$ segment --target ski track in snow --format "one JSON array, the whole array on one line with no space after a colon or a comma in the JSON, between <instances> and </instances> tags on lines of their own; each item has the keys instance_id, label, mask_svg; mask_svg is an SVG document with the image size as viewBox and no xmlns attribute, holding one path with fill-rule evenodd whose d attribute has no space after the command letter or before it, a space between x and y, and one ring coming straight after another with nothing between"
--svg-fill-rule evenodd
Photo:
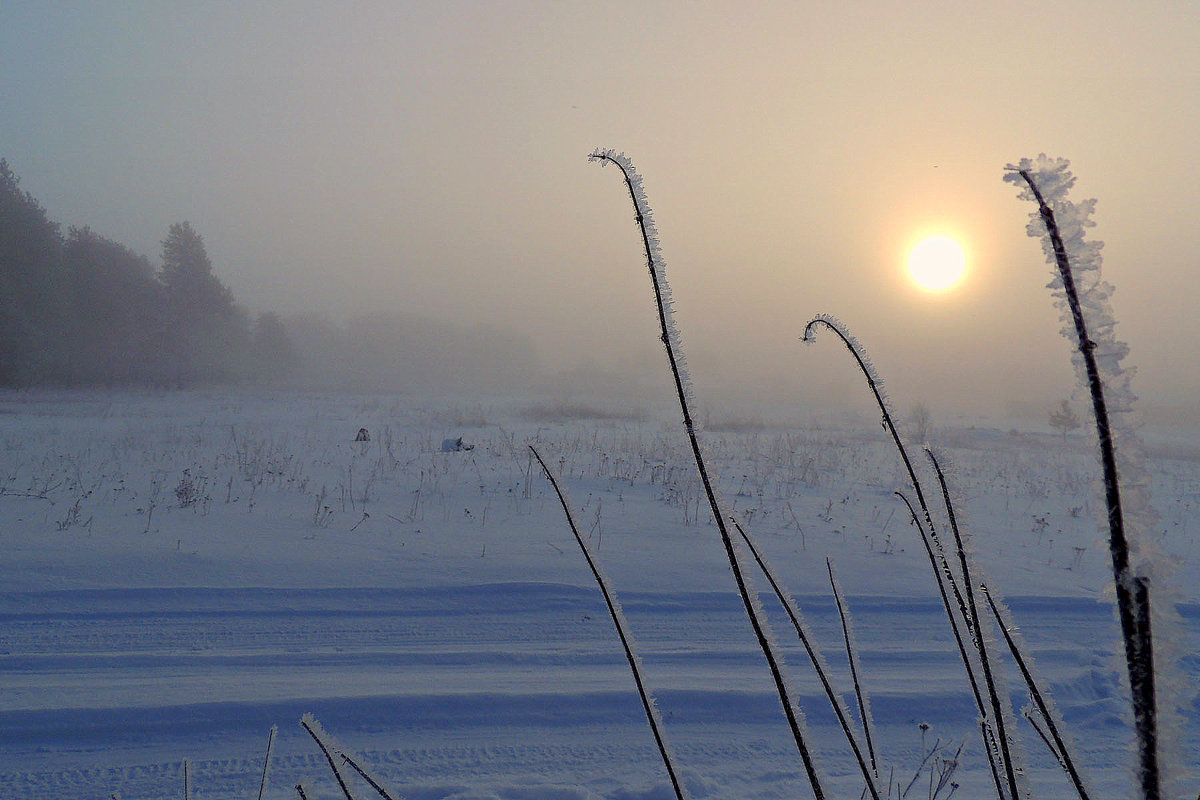
<instances>
[{"instance_id":1,"label":"ski track in snow","mask_svg":"<svg viewBox=\"0 0 1200 800\"><path fill-rule=\"evenodd\" d=\"M268 797L288 797L299 780L326 798L338 792L322 756L295 721L307 711L390 786L407 798L669 798L671 794L607 613L540 480L519 450L536 436L555 454L624 608L689 787L696 797L796 797L809 793L765 669L696 496L682 444L671 423L619 420L529 424L508 408L490 409L495 425L412 409L392 399L318 397L59 395L20 394L0 398L0 536L0 798L155 798L181 795L183 758L189 759L197 798L249 797L257 791L268 729L279 723ZM853 707L836 610L822 578L825 553L834 556L853 616L885 766L906 784L921 759L921 723L950 750L966 741L957 777L967 798L990 792L969 691L922 552L889 500L900 477L886 441L847 428L775 431L709 436L727 495L785 575ZM948 432L965 512L990 581L1006 598L1099 791L1115 795L1127 787L1127 728L1113 613L1104 593L1105 559L1089 514L1087 446L1057 447L1058 438L983 430ZM837 796L857 796L862 787L831 713L776 602L767 611L784 646L822 771ZM1185 442L1151 463L1167 541L1182 559L1193 557L1200 470ZM1061 774L1026 727L1021 731L1034 784L1048 798L1068 790ZM1190 588L1180 609L1190 635L1181 652L1200 653L1200 609ZM201 507L180 508L173 495L187 469L209 498ZM435 443L452 434L477 444L470 452L440 453ZM370 446L349 443L361 422L376 435ZM1007 678L1018 711L1026 701L1014 671ZM1185 656L1185 674L1200 674L1196 656Z\"/></svg>"}]
</instances>

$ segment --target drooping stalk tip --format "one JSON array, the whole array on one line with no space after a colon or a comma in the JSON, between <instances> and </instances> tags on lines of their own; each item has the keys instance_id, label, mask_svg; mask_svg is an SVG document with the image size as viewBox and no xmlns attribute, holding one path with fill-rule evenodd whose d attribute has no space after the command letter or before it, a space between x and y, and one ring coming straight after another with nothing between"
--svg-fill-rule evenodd
<instances>
[{"instance_id":1,"label":"drooping stalk tip","mask_svg":"<svg viewBox=\"0 0 1200 800\"><path fill-rule=\"evenodd\" d=\"M817 330L822 327L830 331L842 342L857 364L867 383L882 416L882 425L891 437L906 470L929 529L934 527L923 490L905 446L896 427L884 387L864 347L839 321L832 316L821 314L809 321L805 327L801 341L807 344L815 343Z\"/></svg>"},{"instance_id":2,"label":"drooping stalk tip","mask_svg":"<svg viewBox=\"0 0 1200 800\"><path fill-rule=\"evenodd\" d=\"M904 494L896 492L906 504L921 535L965 669L982 721L993 720L992 724L1003 734L1004 728L999 709L1000 699L996 694L988 664L980 665L986 677L986 685L981 688L946 590L947 585L955 599L963 625L975 645L972 649L978 658L981 651L977 643L977 615L971 614L936 533L936 528L920 481L898 430L880 379L864 347L839 321L828 315L817 315L806 325L802 339L806 343L813 343L818 328L827 328L840 340L854 359L865 378L881 414L883 427L891 437L915 492L924 520L924 526ZM1006 736L1001 736L1002 746L995 750L986 744L994 773L1004 772L1009 793L998 792L998 800L1019 800L1018 775L1020 769L1014 764Z\"/></svg>"},{"instance_id":3,"label":"drooping stalk tip","mask_svg":"<svg viewBox=\"0 0 1200 800\"><path fill-rule=\"evenodd\" d=\"M603 165L611 163L620 169L633 204L653 289L661 336L668 360L685 429L695 462L740 598L771 675L785 716L814 794L818 800L824 800L825 796L813 756L806 741L802 714L797 703L793 701L782 671L782 659L776 651L775 640L759 604L757 593L751 590L741 560L739 546L729 531L723 506L714 487L703 453L691 408L692 391L669 301L669 287L665 279L656 230L640 177L629 158L612 150L596 150L588 158Z\"/></svg>"}]
</instances>

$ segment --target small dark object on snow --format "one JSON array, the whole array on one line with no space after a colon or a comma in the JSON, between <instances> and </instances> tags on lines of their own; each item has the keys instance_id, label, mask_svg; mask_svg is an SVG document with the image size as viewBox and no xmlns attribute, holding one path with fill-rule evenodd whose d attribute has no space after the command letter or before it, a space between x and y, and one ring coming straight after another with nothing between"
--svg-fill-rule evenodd
<instances>
[{"instance_id":1,"label":"small dark object on snow","mask_svg":"<svg viewBox=\"0 0 1200 800\"><path fill-rule=\"evenodd\" d=\"M370 436L368 430L365 428L360 428L356 436L355 441L358 442L370 442Z\"/></svg>"},{"instance_id":2,"label":"small dark object on snow","mask_svg":"<svg viewBox=\"0 0 1200 800\"><path fill-rule=\"evenodd\" d=\"M468 451L473 449L474 445L464 443L462 437L454 439L448 438L443 440L441 448L441 452L447 452Z\"/></svg>"}]
</instances>

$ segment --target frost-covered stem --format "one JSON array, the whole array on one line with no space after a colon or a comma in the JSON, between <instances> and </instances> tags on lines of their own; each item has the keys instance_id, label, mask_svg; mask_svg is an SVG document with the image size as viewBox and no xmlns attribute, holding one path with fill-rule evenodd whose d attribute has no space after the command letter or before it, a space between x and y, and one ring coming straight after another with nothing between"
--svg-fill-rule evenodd
<instances>
[{"instance_id":1,"label":"frost-covered stem","mask_svg":"<svg viewBox=\"0 0 1200 800\"><path fill-rule=\"evenodd\" d=\"M278 728L274 724L270 730L265 754L263 771L258 796L258 800L263 800L268 780L270 762L272 754L273 744Z\"/></svg>"},{"instance_id":2,"label":"frost-covered stem","mask_svg":"<svg viewBox=\"0 0 1200 800\"><path fill-rule=\"evenodd\" d=\"M961 632L942 581L939 577L937 583L941 599L950 624L958 651L964 667L981 722L985 722L988 716L976 676ZM916 512L908 498L902 493L898 491L893 493L902 500L909 511L912 522L917 527L936 578L938 574L937 561L927 535ZM990 745L985 726L983 744L993 773L998 775L995 763L995 749ZM998 798L1004 800L1004 795L999 783L997 783ZM960 612L965 617L965 609L962 609L960 600Z\"/></svg>"},{"instance_id":3,"label":"frost-covered stem","mask_svg":"<svg viewBox=\"0 0 1200 800\"><path fill-rule=\"evenodd\" d=\"M395 800L384 788L352 758L346 753L339 751L339 754L343 761L353 769L385 800Z\"/></svg>"},{"instance_id":4,"label":"frost-covered stem","mask_svg":"<svg viewBox=\"0 0 1200 800\"><path fill-rule=\"evenodd\" d=\"M191 800L191 786L190 763L188 759L183 760L183 800Z\"/></svg>"},{"instance_id":5,"label":"frost-covered stem","mask_svg":"<svg viewBox=\"0 0 1200 800\"><path fill-rule=\"evenodd\" d=\"M951 530L955 541L968 607L975 632L975 642L993 714L995 732L1000 745L1006 778L1013 800L1020 798L1017 788L1016 771L1006 729L1000 697L997 690L976 601L967 555L950 496L944 474L936 457L930 449L926 447L925 452L933 467L941 490Z\"/></svg>"},{"instance_id":6,"label":"frost-covered stem","mask_svg":"<svg viewBox=\"0 0 1200 800\"><path fill-rule=\"evenodd\" d=\"M851 725L844 702L831 684L822 655L815 645L794 599L783 587L753 541L735 518L730 520L746 544L764 576L768 581L788 616L813 666L866 782L865 792L869 791L872 797L879 800L880 796L876 785L877 771L873 749L870 751L871 767L868 767L860 747L851 730ZM864 707L860 688L855 677L855 687L864 716L864 729L866 729L869 707ZM868 731L867 742L870 748L871 740Z\"/></svg>"},{"instance_id":7,"label":"frost-covered stem","mask_svg":"<svg viewBox=\"0 0 1200 800\"><path fill-rule=\"evenodd\" d=\"M878 766L870 724L871 716L869 704L862 690L859 674L859 658L853 646L848 613L844 605L839 583L836 578L831 560L827 556L826 561L831 587L839 614L849 667L862 722L864 736L871 762L872 773L878 778Z\"/></svg>"},{"instance_id":8,"label":"frost-covered stem","mask_svg":"<svg viewBox=\"0 0 1200 800\"><path fill-rule=\"evenodd\" d=\"M1151 641L1148 580L1134 575L1130 565L1129 545L1124 526L1115 450L1100 371L1095 356L1096 345L1088 333L1069 258L1052 209L1048 205L1029 170L1019 169L1018 173L1029 187L1038 204L1040 214L1052 244L1055 260L1063 286L1076 334L1076 344L1084 363L1088 386L1092 401L1103 472L1111 557L1119 617L1122 628L1139 754L1139 782L1145 800L1159 800L1161 793L1157 753L1158 745L1156 702Z\"/></svg>"},{"instance_id":9,"label":"frost-covered stem","mask_svg":"<svg viewBox=\"0 0 1200 800\"><path fill-rule=\"evenodd\" d=\"M930 558L930 562L956 639L981 716L988 717L969 658L943 585L943 577L953 593L969 635L982 643L977 623L977 614L969 614L952 571L947 563L919 480L893 419L873 368L856 340L843 330L837 322L827 316L817 316L806 325L802 339L805 343L815 341L815 329L820 325L834 332L854 358L865 378L882 415L882 423L891 436L908 474L928 528L928 536L937 547L938 554L936 558L918 516L905 496L897 492L907 505L917 526ZM1018 800L1015 778L1009 756L1006 738L1004 742L1003 760L1012 793L1012 800ZM988 680L990 698L994 711L997 705L994 691L991 686L989 667L985 662L983 668ZM964 581L969 582L969 576L964 573Z\"/></svg>"},{"instance_id":10,"label":"frost-covered stem","mask_svg":"<svg viewBox=\"0 0 1200 800\"><path fill-rule=\"evenodd\" d=\"M1004 796L1001 779L996 763L998 755L995 745L993 732L986 719L980 719L980 723L981 732L985 747L989 754L989 765L994 784L998 797L1003 798Z\"/></svg>"},{"instance_id":11,"label":"frost-covered stem","mask_svg":"<svg viewBox=\"0 0 1200 800\"><path fill-rule=\"evenodd\" d=\"M1077 769L1066 742L1044 695L1037 684L1030 670L1018 643L1012 635L1006 622L987 586L983 585L981 589L999 628L1020 671L1032 698L1046 724L1054 743L1050 743L1041 729L1030 716L1030 722L1067 773L1076 789L1081 800L1090 800L1082 778Z\"/></svg>"},{"instance_id":12,"label":"frost-covered stem","mask_svg":"<svg viewBox=\"0 0 1200 800\"><path fill-rule=\"evenodd\" d=\"M676 798L683 800L689 795L677 773L672 755L662 730L662 722L643 680L639 660L633 651L632 638L626 627L619 603L610 588L576 522L567 497L556 475L534 446L529 444L530 450L542 468L554 489L561 505L572 533L601 591L620 640L658 750L668 773Z\"/></svg>"},{"instance_id":13,"label":"frost-covered stem","mask_svg":"<svg viewBox=\"0 0 1200 800\"><path fill-rule=\"evenodd\" d=\"M309 800L302 784L298 783L295 787L295 789L300 800Z\"/></svg>"},{"instance_id":14,"label":"frost-covered stem","mask_svg":"<svg viewBox=\"0 0 1200 800\"><path fill-rule=\"evenodd\" d=\"M666 351L685 428L701 480L740 596L757 640L766 660L786 718L815 796L819 800L824 800L825 795L818 777L814 760L804 739L801 723L783 677L781 666L746 583L741 565L703 458L694 420L688 402L688 395L679 361L680 357L673 344L660 275L661 265L656 262L649 229L648 210L634 185L632 164L624 157L619 158L611 151L596 151L589 158L602 163L612 163L621 171L633 204L653 288L660 327L661 340Z\"/></svg>"},{"instance_id":15,"label":"frost-covered stem","mask_svg":"<svg viewBox=\"0 0 1200 800\"><path fill-rule=\"evenodd\" d=\"M1066 763L1049 736L1042 728L1027 708L1023 715L1030 725L1041 739L1051 754L1063 769L1066 770Z\"/></svg>"},{"instance_id":16,"label":"frost-covered stem","mask_svg":"<svg viewBox=\"0 0 1200 800\"><path fill-rule=\"evenodd\" d=\"M864 376L881 412L883 425L891 436L914 488L918 503L931 530L934 527L923 491L905 447L900 437L874 371L857 342L834 320L825 316L818 316L807 323L801 340L807 343L815 341L816 327L823 326L833 332L842 342L855 360Z\"/></svg>"},{"instance_id":17,"label":"frost-covered stem","mask_svg":"<svg viewBox=\"0 0 1200 800\"><path fill-rule=\"evenodd\" d=\"M947 563L920 482L897 429L873 368L857 340L844 331L838 322L824 315L815 318L806 325L802 340L807 343L815 341L816 326L821 325L834 332L854 358L865 378L881 413L883 427L888 431L901 458L914 490L931 538L937 550L941 565L940 573L936 561L932 563L935 575L943 575L956 599L969 633L973 633L972 620L968 615L954 575ZM918 521L918 529L924 531Z\"/></svg>"},{"instance_id":18,"label":"frost-covered stem","mask_svg":"<svg viewBox=\"0 0 1200 800\"><path fill-rule=\"evenodd\" d=\"M335 777L340 788L345 796L346 800L354 800L330 751L310 723L308 714L301 718L301 724L314 740L327 760L329 766Z\"/></svg>"}]
</instances>

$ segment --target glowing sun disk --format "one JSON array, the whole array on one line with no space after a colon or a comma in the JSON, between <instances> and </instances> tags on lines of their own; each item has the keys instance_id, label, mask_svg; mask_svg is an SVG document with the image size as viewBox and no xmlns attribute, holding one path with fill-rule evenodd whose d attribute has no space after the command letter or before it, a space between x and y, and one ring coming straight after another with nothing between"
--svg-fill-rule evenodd
<instances>
[{"instance_id":1,"label":"glowing sun disk","mask_svg":"<svg viewBox=\"0 0 1200 800\"><path fill-rule=\"evenodd\" d=\"M961 246L950 237L939 235L923 239L909 252L908 265L910 276L921 287L929 291L941 291L949 288L959 282L965 272L966 262L965 254Z\"/></svg>"}]
</instances>

